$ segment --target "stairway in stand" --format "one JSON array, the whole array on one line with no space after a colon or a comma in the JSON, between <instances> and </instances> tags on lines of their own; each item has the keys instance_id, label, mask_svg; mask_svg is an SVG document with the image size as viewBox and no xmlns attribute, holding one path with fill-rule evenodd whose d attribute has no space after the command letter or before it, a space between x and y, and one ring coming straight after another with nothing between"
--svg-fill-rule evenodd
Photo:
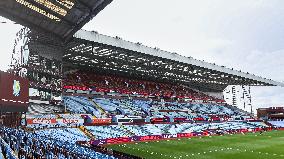
<instances>
[{"instance_id":1,"label":"stairway in stand","mask_svg":"<svg viewBox=\"0 0 284 159\"><path fill-rule=\"evenodd\" d=\"M131 136L135 136L135 133L126 128L124 125L119 126L128 133L127 134Z\"/></svg>"},{"instance_id":2,"label":"stairway in stand","mask_svg":"<svg viewBox=\"0 0 284 159\"><path fill-rule=\"evenodd\" d=\"M80 126L79 129L87 136L91 139L94 140L97 138L83 126Z\"/></svg>"},{"instance_id":3,"label":"stairway in stand","mask_svg":"<svg viewBox=\"0 0 284 159\"><path fill-rule=\"evenodd\" d=\"M106 114L105 110L98 104L91 99L89 99L89 101L94 107L100 111L102 115Z\"/></svg>"}]
</instances>

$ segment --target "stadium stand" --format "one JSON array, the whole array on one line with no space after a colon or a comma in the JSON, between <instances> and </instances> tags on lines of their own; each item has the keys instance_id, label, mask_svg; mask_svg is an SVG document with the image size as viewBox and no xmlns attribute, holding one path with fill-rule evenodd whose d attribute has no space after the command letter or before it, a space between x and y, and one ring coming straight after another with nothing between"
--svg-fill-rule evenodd
<instances>
[{"instance_id":1,"label":"stadium stand","mask_svg":"<svg viewBox=\"0 0 284 159\"><path fill-rule=\"evenodd\" d=\"M6 141L2 139L1 139L0 143L1 145L0 154L0 158L2 159L6 158L13 159L17 159L17 158L13 150L7 143L7 142L10 143L9 140L6 139Z\"/></svg>"},{"instance_id":2,"label":"stadium stand","mask_svg":"<svg viewBox=\"0 0 284 159\"><path fill-rule=\"evenodd\" d=\"M25 158L45 158L50 159L59 158L63 159L64 158L76 159L80 158L85 159L89 158L96 159L116 159L108 155L99 153L87 148L76 145L75 142L78 139L83 139L87 140L88 138L82 134L79 130L71 129L54 130L52 131L49 130L45 131L38 131L34 133L29 133L22 130L13 129L9 128L1 127L1 136L3 139L1 142L2 154L10 159ZM17 152L18 156L15 155Z\"/></svg>"},{"instance_id":3,"label":"stadium stand","mask_svg":"<svg viewBox=\"0 0 284 159\"><path fill-rule=\"evenodd\" d=\"M222 100L211 97L199 92L193 90L181 85L175 85L167 83L160 83L149 81L139 80L113 76L99 75L95 73L79 71L74 73L66 75L66 77L63 82L64 84L64 89L70 89L89 90L95 90L96 92L111 93L115 93L133 95L145 96L149 97L150 96L168 98L174 97L179 98L189 98L193 100L210 101L214 101L225 102Z\"/></svg>"},{"instance_id":4,"label":"stadium stand","mask_svg":"<svg viewBox=\"0 0 284 159\"><path fill-rule=\"evenodd\" d=\"M269 123L276 127L283 128L284 128L284 121L282 120L278 120L280 121L268 121Z\"/></svg>"},{"instance_id":5,"label":"stadium stand","mask_svg":"<svg viewBox=\"0 0 284 159\"><path fill-rule=\"evenodd\" d=\"M57 112L62 112L65 110L61 107L52 105L47 105L41 104L31 103L28 108L28 112L31 114L51 114Z\"/></svg>"},{"instance_id":6,"label":"stadium stand","mask_svg":"<svg viewBox=\"0 0 284 159\"><path fill-rule=\"evenodd\" d=\"M133 79L129 79L121 77L101 75L91 72L81 71L77 71L66 75L64 82L65 95L63 98L65 105L70 112L81 113L88 113L93 115L98 118L107 117L114 115L137 116L145 117L149 116L157 118L173 118L169 120L173 120L176 118L182 118L190 120L222 120L227 119L233 116L242 116L248 114L236 108L234 108L226 105L223 100L212 97L200 92L195 91L185 86L163 83Z\"/></svg>"},{"instance_id":7,"label":"stadium stand","mask_svg":"<svg viewBox=\"0 0 284 159\"><path fill-rule=\"evenodd\" d=\"M202 132L206 130L221 130L225 132L234 131L236 131L242 129L254 129L266 126L262 123L263 124L257 124L253 125L245 122L223 122L219 123L193 123L171 124L156 124L134 125L118 125L104 126L100 126L86 127L96 138L97 139L118 138L118 137L141 136L155 135L170 134L186 133L197 132Z\"/></svg>"},{"instance_id":8,"label":"stadium stand","mask_svg":"<svg viewBox=\"0 0 284 159\"><path fill-rule=\"evenodd\" d=\"M88 72L79 71L67 75L63 82L64 86L64 92L62 99L64 106L56 106L36 104L32 103L29 107L29 112L25 115L26 121L25 128L34 132L30 133L20 130L2 128L3 132L16 134L22 138L26 136L29 140L34 140L31 143L27 142L22 147L20 155L29 155L31 151L35 151L34 155L44 155L48 158L57 157L62 158L69 156L83 158L116 158L111 154L103 154L98 151L84 147L77 142L89 143L98 146L91 141L96 141L113 139L115 144L116 139L123 138L156 136L170 136L177 137L177 134L185 134L196 133L203 134L232 133L243 131L253 131L267 126L260 121L256 122L249 122L245 121L245 117L250 117L248 113L228 105L221 100L193 90L185 86L141 80L131 79L120 77L101 75ZM35 144L44 145L38 150L32 148ZM12 152L18 152L20 151L12 148Z\"/></svg>"},{"instance_id":9,"label":"stadium stand","mask_svg":"<svg viewBox=\"0 0 284 159\"><path fill-rule=\"evenodd\" d=\"M100 105L102 109L106 112L112 113L113 112L118 112L123 115L134 115L139 116L148 115L142 112L143 108L143 107L147 106L146 102L133 100L121 99L102 98L95 98L94 101L95 102L99 105Z\"/></svg>"},{"instance_id":10,"label":"stadium stand","mask_svg":"<svg viewBox=\"0 0 284 159\"><path fill-rule=\"evenodd\" d=\"M224 119L224 117L238 116L247 115L242 112L235 110L233 110L221 104L203 103L176 102L162 102L152 101L148 99L142 100L137 99L133 98L125 98L117 99L113 97L97 98L93 98L92 101L96 104L91 104L87 98L82 95L81 97L77 96L66 96L63 98L66 106L70 112L79 113L89 113L99 118L104 114L105 116L109 117L113 115L138 116L143 117L151 116L156 118L160 117L177 118L185 118L191 120L219 120Z\"/></svg>"},{"instance_id":11,"label":"stadium stand","mask_svg":"<svg viewBox=\"0 0 284 159\"><path fill-rule=\"evenodd\" d=\"M83 114L91 114L97 117L100 117L101 115L101 114L92 104L87 98L82 96L80 97L69 96L65 96L63 100L64 100L64 103L69 111L74 113Z\"/></svg>"},{"instance_id":12,"label":"stadium stand","mask_svg":"<svg viewBox=\"0 0 284 159\"><path fill-rule=\"evenodd\" d=\"M48 159L55 158L81 159L88 158L94 159L98 158L111 159L115 159L114 154L98 149L93 149L92 146L99 146L94 142L107 140L115 142L122 138L128 139L137 137L158 136L162 137L167 136L176 138L179 135L195 133L198 135L210 135L254 131L268 127L262 121L252 122L247 122L244 118L250 118L248 113L228 105L221 100L193 90L185 86L163 83L103 75L99 75L92 73L85 73L81 71L68 75L64 82L64 87L65 91L62 97L62 106L31 103L29 107L29 112L24 116L22 125L26 130L1 127L1 151L4 157L13 158L11 159L43 156ZM78 143L90 143L91 147L86 147ZM279 123L274 122L273 125L279 125Z\"/></svg>"}]
</instances>

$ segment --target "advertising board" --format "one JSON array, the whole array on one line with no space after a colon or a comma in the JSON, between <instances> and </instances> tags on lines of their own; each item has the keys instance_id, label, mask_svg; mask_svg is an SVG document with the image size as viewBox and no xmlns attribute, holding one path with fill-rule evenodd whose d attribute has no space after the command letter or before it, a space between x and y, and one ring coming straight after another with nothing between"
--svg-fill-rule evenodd
<instances>
[{"instance_id":1,"label":"advertising board","mask_svg":"<svg viewBox=\"0 0 284 159\"><path fill-rule=\"evenodd\" d=\"M29 81L26 79L9 73L0 71L0 111L3 112L25 112L28 110L29 94Z\"/></svg>"}]
</instances>

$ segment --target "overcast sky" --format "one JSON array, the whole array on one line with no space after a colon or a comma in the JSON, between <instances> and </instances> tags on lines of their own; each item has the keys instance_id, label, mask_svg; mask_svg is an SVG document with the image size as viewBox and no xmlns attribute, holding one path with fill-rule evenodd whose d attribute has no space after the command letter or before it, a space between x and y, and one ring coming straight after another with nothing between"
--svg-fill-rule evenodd
<instances>
[{"instance_id":1,"label":"overcast sky","mask_svg":"<svg viewBox=\"0 0 284 159\"><path fill-rule=\"evenodd\" d=\"M135 42L140 42L145 45L155 47L180 54L231 68L258 75L278 81L284 81L284 0L179 0L115 0L109 5L102 12L83 28L87 30L95 30L102 34L122 37L123 39ZM284 106L284 89L279 87L259 87L257 88L252 88L253 106L255 107ZM1 46L1 51L0 68L4 70L10 61L10 55L14 41L15 34L21 27L10 22L6 24L0 24ZM3 17L0 21L7 21Z\"/></svg>"}]
</instances>

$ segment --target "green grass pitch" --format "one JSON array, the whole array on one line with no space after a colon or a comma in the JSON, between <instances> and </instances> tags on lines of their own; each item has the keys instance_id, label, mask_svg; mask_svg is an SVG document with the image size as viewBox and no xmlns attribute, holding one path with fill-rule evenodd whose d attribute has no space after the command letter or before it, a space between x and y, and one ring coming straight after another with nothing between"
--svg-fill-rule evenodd
<instances>
[{"instance_id":1,"label":"green grass pitch","mask_svg":"<svg viewBox=\"0 0 284 159\"><path fill-rule=\"evenodd\" d=\"M112 145L108 146L109 148L148 159L280 159L284 158L284 131L272 131L270 132L266 132L261 135L258 133L251 133L243 135L241 134L233 135L217 136L197 138L172 140L168 140L148 142L143 142L127 144L117 145Z\"/></svg>"}]
</instances>

